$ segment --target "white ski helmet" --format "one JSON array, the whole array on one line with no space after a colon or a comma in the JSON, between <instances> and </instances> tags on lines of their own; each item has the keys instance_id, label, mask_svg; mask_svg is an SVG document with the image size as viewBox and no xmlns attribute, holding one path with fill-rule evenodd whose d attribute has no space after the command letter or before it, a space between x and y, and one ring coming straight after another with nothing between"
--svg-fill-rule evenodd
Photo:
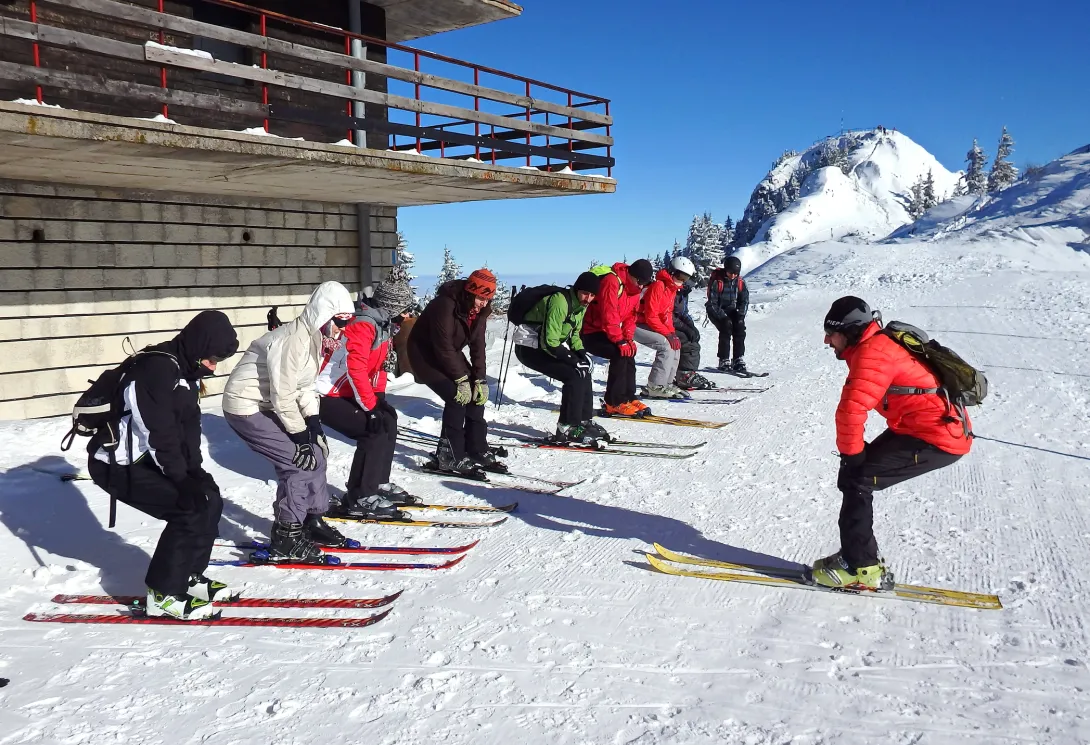
<instances>
[{"instance_id":1,"label":"white ski helmet","mask_svg":"<svg viewBox=\"0 0 1090 745\"><path fill-rule=\"evenodd\" d=\"M670 263L670 269L674 272L679 273L683 273L691 277L697 272L693 263L689 258L682 256L677 256L672 259Z\"/></svg>"}]
</instances>

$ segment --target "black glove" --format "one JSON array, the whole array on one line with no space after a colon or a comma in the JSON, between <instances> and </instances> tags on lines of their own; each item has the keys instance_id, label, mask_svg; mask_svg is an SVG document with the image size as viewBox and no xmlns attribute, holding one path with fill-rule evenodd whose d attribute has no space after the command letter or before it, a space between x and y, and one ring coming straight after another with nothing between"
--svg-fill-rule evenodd
<instances>
[{"instance_id":1,"label":"black glove","mask_svg":"<svg viewBox=\"0 0 1090 745\"><path fill-rule=\"evenodd\" d=\"M178 497L176 505L185 512L194 512L203 508L207 503L208 499L205 488L200 479L189 474L177 485Z\"/></svg>"},{"instance_id":2,"label":"black glove","mask_svg":"<svg viewBox=\"0 0 1090 745\"><path fill-rule=\"evenodd\" d=\"M576 365L576 359L571 350L564 346L558 346L547 350L559 361L574 366Z\"/></svg>"},{"instance_id":3,"label":"black glove","mask_svg":"<svg viewBox=\"0 0 1090 745\"><path fill-rule=\"evenodd\" d=\"M573 357L575 361L575 366L578 372L582 376L589 376L591 371L591 366L589 358L587 354L584 350L577 350L573 352Z\"/></svg>"},{"instance_id":4,"label":"black glove","mask_svg":"<svg viewBox=\"0 0 1090 745\"><path fill-rule=\"evenodd\" d=\"M295 445L295 452L293 456L292 463L298 468L305 471L313 471L317 469L318 465L317 458L311 443L311 434L308 429L298 433L289 433L288 436Z\"/></svg>"},{"instance_id":5,"label":"black glove","mask_svg":"<svg viewBox=\"0 0 1090 745\"><path fill-rule=\"evenodd\" d=\"M323 429L319 415L313 415L305 418L311 441L319 446L325 456L328 456L329 450L328 441Z\"/></svg>"},{"instance_id":6,"label":"black glove","mask_svg":"<svg viewBox=\"0 0 1090 745\"><path fill-rule=\"evenodd\" d=\"M221 496L220 490L213 477L208 472L201 468L189 472L189 476L197 480L203 488L205 494L209 497L213 496L217 497Z\"/></svg>"},{"instance_id":7,"label":"black glove","mask_svg":"<svg viewBox=\"0 0 1090 745\"><path fill-rule=\"evenodd\" d=\"M368 433L376 435L381 434L386 430L383 419L384 419L380 408L377 404L374 409L366 412L367 419L366 430Z\"/></svg>"},{"instance_id":8,"label":"black glove","mask_svg":"<svg viewBox=\"0 0 1090 745\"><path fill-rule=\"evenodd\" d=\"M383 432L388 433L396 428L398 418L396 410L385 398L380 398L376 407L376 412L380 412L383 425Z\"/></svg>"}]
</instances>

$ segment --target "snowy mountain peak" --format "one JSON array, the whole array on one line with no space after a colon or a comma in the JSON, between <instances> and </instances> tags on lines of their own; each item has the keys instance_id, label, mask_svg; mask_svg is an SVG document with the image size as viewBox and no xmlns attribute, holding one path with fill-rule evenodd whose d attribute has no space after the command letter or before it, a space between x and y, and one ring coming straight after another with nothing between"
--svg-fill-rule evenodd
<instances>
[{"instance_id":1,"label":"snowy mountain peak","mask_svg":"<svg viewBox=\"0 0 1090 745\"><path fill-rule=\"evenodd\" d=\"M960 174L950 172L929 152L903 133L882 129L849 132L820 141L802 153L785 153L754 191L743 218L737 225L735 254L740 257L746 271L791 248L816 241L855 236L870 240L884 237L897 228L914 220L909 210L913 185L931 175L935 197L940 201L953 193Z\"/></svg>"}]
</instances>

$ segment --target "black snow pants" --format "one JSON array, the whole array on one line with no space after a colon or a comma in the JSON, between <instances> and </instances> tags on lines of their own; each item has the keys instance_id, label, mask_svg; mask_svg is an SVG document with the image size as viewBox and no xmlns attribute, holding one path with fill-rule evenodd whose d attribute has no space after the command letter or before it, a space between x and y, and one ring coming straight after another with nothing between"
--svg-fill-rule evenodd
<instances>
[{"instance_id":1,"label":"black snow pants","mask_svg":"<svg viewBox=\"0 0 1090 745\"><path fill-rule=\"evenodd\" d=\"M487 425L484 414L484 407L471 403L467 405L458 404L453 400L458 388L452 380L444 379L426 385L445 402L440 437L449 440L455 461L470 455L481 455L488 452L487 437Z\"/></svg>"},{"instance_id":2,"label":"black snow pants","mask_svg":"<svg viewBox=\"0 0 1090 745\"><path fill-rule=\"evenodd\" d=\"M718 355L718 360L732 360L744 357L745 351L746 328L744 316L740 316L735 312L729 312L723 319L711 319L719 332ZM732 340L734 349L733 358L731 354L731 344Z\"/></svg>"},{"instance_id":3,"label":"black snow pants","mask_svg":"<svg viewBox=\"0 0 1090 745\"><path fill-rule=\"evenodd\" d=\"M961 456L948 453L915 437L896 434L887 429L864 448L866 457L862 466L848 473L842 467L837 484L843 496L839 522L841 537L841 555L851 569L878 564L878 549L873 530L873 493L956 462Z\"/></svg>"},{"instance_id":4,"label":"black snow pants","mask_svg":"<svg viewBox=\"0 0 1090 745\"><path fill-rule=\"evenodd\" d=\"M323 424L356 442L356 449L346 485L346 493L351 497L364 497L376 494L379 486L389 482L397 437L397 415L392 409L380 408L369 414L352 399L341 397L322 396L320 402L320 417ZM369 419L376 416L384 420L382 432L373 433L368 431Z\"/></svg>"},{"instance_id":5,"label":"black snow pants","mask_svg":"<svg viewBox=\"0 0 1090 745\"><path fill-rule=\"evenodd\" d=\"M675 332L681 343L681 352L678 370L678 376L685 372L690 372L698 370L700 366L700 335L698 329L693 325L679 321L679 317L674 316Z\"/></svg>"},{"instance_id":6,"label":"black snow pants","mask_svg":"<svg viewBox=\"0 0 1090 745\"><path fill-rule=\"evenodd\" d=\"M87 468L94 482L117 499L154 518L167 521L150 561L145 580L147 586L161 593L183 597L188 594L190 574L202 574L206 571L214 544L218 536L218 526L223 504L219 489L210 479L205 484L207 501L190 510L179 507L179 490L153 462L150 455L145 455L131 466L116 466L112 474L110 465L91 457Z\"/></svg>"},{"instance_id":7,"label":"black snow pants","mask_svg":"<svg viewBox=\"0 0 1090 745\"><path fill-rule=\"evenodd\" d=\"M559 423L567 425L576 425L591 420L593 416L593 404L592 381L588 371L581 370L574 365L557 359L543 350L522 346L516 346L515 355L519 362L530 368L562 383L562 396Z\"/></svg>"},{"instance_id":8,"label":"black snow pants","mask_svg":"<svg viewBox=\"0 0 1090 745\"><path fill-rule=\"evenodd\" d=\"M606 389L604 398L606 405L615 406L636 400L636 367L634 357L625 357L621 355L618 345L612 342L604 332L596 332L582 336L583 348L590 354L607 359L609 363Z\"/></svg>"}]
</instances>

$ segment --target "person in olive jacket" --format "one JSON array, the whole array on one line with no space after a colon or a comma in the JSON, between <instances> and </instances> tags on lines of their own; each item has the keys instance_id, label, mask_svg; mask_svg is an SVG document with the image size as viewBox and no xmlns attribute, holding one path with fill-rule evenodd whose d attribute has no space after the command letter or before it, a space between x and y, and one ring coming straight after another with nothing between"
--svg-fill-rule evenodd
<instances>
[{"instance_id":1,"label":"person in olive jacket","mask_svg":"<svg viewBox=\"0 0 1090 745\"><path fill-rule=\"evenodd\" d=\"M440 439L435 458L439 470L470 474L483 468L502 472L505 468L488 448L484 407L489 397L486 369L486 327L496 289L496 277L487 269L477 269L465 280L452 280L443 284L418 319L409 338L407 347L414 378L437 394L445 404ZM461 351L469 346L469 360Z\"/></svg>"}]
</instances>

